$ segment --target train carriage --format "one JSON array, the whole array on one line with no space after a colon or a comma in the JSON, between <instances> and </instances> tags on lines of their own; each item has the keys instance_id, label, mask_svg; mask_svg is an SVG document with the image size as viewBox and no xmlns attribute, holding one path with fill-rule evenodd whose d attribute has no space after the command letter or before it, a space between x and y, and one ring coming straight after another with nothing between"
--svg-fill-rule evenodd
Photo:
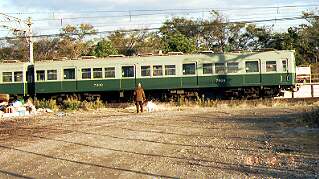
<instances>
[{"instance_id":1,"label":"train carriage","mask_svg":"<svg viewBox=\"0 0 319 179\"><path fill-rule=\"evenodd\" d=\"M0 93L10 94L17 95L27 95L28 93L27 75L28 65L27 63L18 62L16 63L4 63L0 64Z\"/></svg>"},{"instance_id":2,"label":"train carriage","mask_svg":"<svg viewBox=\"0 0 319 179\"><path fill-rule=\"evenodd\" d=\"M275 96L279 95L280 90L293 88L295 84L295 75L296 71L294 55L294 51L269 51L265 52L256 52L212 54L172 55L159 56L137 57L106 58L54 61L40 61L36 62L33 69L29 66L23 63L11 64L0 64L1 78L0 92L4 93L25 95L29 93L33 93L39 96L49 96L52 94L100 94L104 95L108 93L114 95L129 93L133 91L137 83L142 83L145 90L149 93L167 94L195 92L206 94L222 93L227 96L239 97L248 96ZM9 80L9 71L13 79L16 72L23 72L23 81L17 82L14 79Z\"/></svg>"}]
</instances>

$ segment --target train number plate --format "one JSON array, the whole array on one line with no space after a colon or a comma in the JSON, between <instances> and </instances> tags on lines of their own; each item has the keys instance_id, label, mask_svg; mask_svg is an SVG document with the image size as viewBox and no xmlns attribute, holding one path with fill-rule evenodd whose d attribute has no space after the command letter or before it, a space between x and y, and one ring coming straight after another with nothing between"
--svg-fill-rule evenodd
<instances>
[{"instance_id":1,"label":"train number plate","mask_svg":"<svg viewBox=\"0 0 319 179\"><path fill-rule=\"evenodd\" d=\"M105 85L101 83L96 83L92 85L95 87L103 87Z\"/></svg>"}]
</instances>

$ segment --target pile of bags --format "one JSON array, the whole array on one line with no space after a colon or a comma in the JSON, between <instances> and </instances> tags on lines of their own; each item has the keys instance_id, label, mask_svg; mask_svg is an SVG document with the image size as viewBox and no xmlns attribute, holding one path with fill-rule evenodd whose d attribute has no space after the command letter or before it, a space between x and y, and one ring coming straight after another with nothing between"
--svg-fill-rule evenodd
<instances>
[{"instance_id":1,"label":"pile of bags","mask_svg":"<svg viewBox=\"0 0 319 179\"><path fill-rule=\"evenodd\" d=\"M31 100L27 100L27 102L26 102L22 99L18 99L10 102L9 95L5 94L0 94L0 117L6 118L7 117L13 117L26 116L37 113L36 112L36 109Z\"/></svg>"}]
</instances>

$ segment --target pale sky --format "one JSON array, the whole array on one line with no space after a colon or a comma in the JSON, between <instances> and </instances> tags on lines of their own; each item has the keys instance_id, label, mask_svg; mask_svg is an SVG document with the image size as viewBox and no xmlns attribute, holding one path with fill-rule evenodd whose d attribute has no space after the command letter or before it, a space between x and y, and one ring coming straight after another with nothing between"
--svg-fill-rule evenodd
<instances>
[{"instance_id":1,"label":"pale sky","mask_svg":"<svg viewBox=\"0 0 319 179\"><path fill-rule=\"evenodd\" d=\"M206 19L210 17L209 11L213 9L218 10L230 21L237 21L274 19L295 17L300 16L303 11L310 11L314 10L319 11L319 0L256 0L254 1L242 0L150 0L0 0L0 13L4 13L18 18L25 19L30 16L34 20L33 29L37 35L58 33L60 28L67 24L72 24L89 23L93 25L100 31L139 28L144 28L159 27L162 22L173 17L185 17L195 19ZM291 21L276 21L259 23L256 25L273 25L274 31L286 31L289 26L296 26L304 22L300 20L293 20ZM8 36L12 35L5 29L0 27L0 37ZM18 25L10 23L9 25L13 26ZM0 16L0 22L4 18ZM0 25L4 25L3 21Z\"/></svg>"}]
</instances>

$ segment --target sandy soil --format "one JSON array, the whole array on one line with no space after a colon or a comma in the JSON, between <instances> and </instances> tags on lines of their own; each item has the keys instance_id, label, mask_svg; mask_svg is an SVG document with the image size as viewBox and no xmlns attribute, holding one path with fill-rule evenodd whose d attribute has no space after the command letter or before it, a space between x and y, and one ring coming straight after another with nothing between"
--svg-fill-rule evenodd
<instances>
[{"instance_id":1,"label":"sandy soil","mask_svg":"<svg viewBox=\"0 0 319 179\"><path fill-rule=\"evenodd\" d=\"M295 120L300 117L301 110L296 108L252 108L248 109L184 108L168 108L159 112L138 114L134 114L132 107L126 109L105 109L96 111L76 112L71 112L62 117L55 114L48 114L31 118L12 119L0 120L0 178L197 178L234 177L238 178L249 177L274 177L319 178L319 130L296 127Z\"/></svg>"}]
</instances>

